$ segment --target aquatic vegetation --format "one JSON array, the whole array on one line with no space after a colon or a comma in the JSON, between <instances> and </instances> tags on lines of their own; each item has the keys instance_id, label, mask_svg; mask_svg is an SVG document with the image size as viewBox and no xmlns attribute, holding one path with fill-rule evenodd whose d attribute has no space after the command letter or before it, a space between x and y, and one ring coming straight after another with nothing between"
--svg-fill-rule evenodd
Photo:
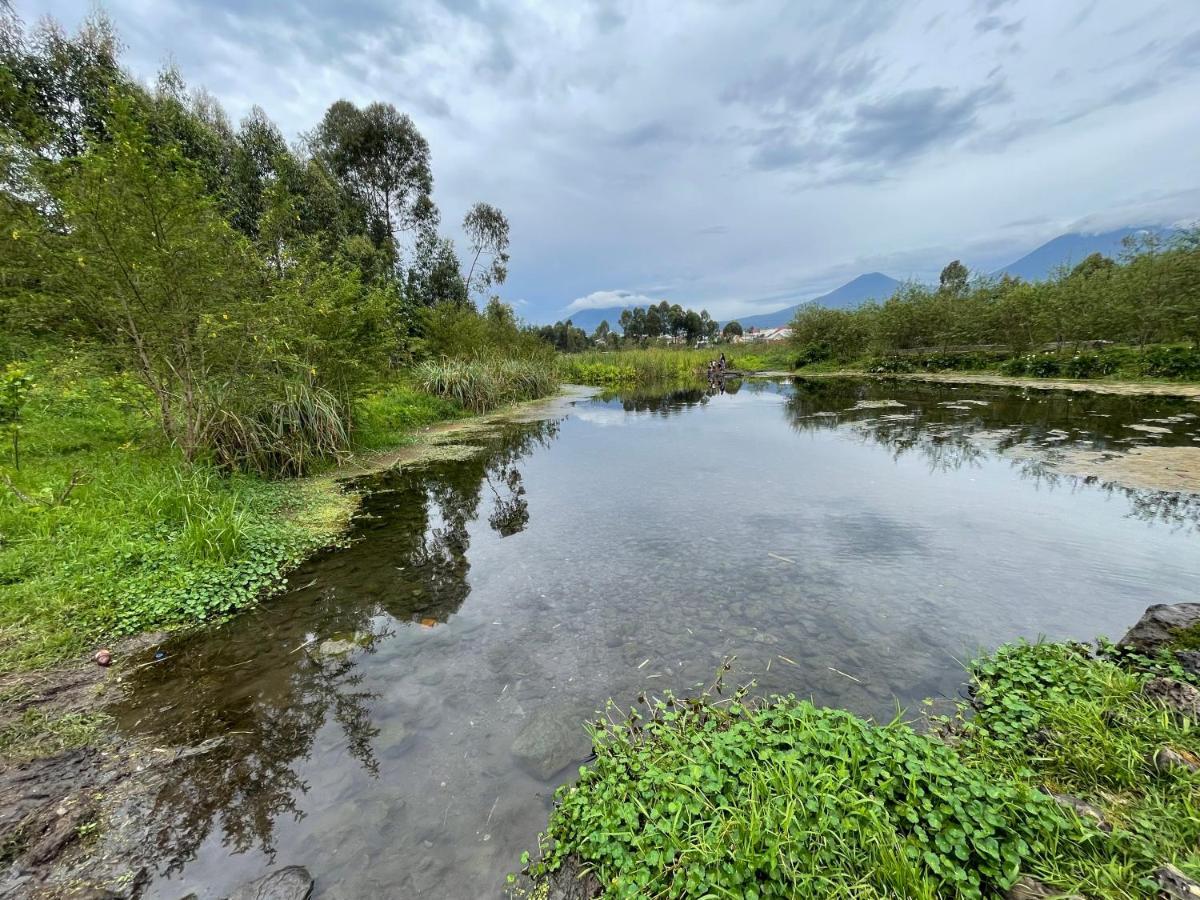
<instances>
[{"instance_id":1,"label":"aquatic vegetation","mask_svg":"<svg viewBox=\"0 0 1200 900\"><path fill-rule=\"evenodd\" d=\"M1200 775L1185 768L1156 771L1153 756L1164 745L1185 754L1200 749L1192 724L1148 702L1139 691L1151 673L1123 668L1076 645L1018 643L971 664L974 701L952 718L939 720L941 737L921 735L899 720L880 725L789 697L751 704L744 688L725 701L718 690L684 702L668 696L592 726L596 762L581 770L579 783L560 789L539 860L528 865L536 878L577 857L596 872L607 896L886 897L992 897L1026 875L1060 890L1100 898L1142 895L1153 890L1152 871L1168 861L1194 875L1200 872L1200 825L1196 797Z\"/></svg>"},{"instance_id":2,"label":"aquatic vegetation","mask_svg":"<svg viewBox=\"0 0 1200 900\"><path fill-rule=\"evenodd\" d=\"M558 388L558 376L553 364L539 357L520 358L501 357L497 358L456 359L448 358L427 361L416 367L415 378L422 389L433 395L477 413L487 412L507 404L548 396Z\"/></svg>"}]
</instances>

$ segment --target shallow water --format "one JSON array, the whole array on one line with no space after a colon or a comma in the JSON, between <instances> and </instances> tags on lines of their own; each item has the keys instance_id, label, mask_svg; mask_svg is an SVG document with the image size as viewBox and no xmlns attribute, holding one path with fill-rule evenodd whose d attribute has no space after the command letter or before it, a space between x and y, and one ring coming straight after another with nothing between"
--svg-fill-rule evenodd
<instances>
[{"instance_id":1,"label":"shallow water","mask_svg":"<svg viewBox=\"0 0 1200 900\"><path fill-rule=\"evenodd\" d=\"M1136 444L1191 445L1200 441L1200 403L901 383L747 383L721 395L684 391L581 402L558 421L510 425L482 439L475 457L375 477L351 547L315 558L292 576L289 593L221 628L174 643L163 661L135 672L115 713L123 729L167 746L221 739L217 748L188 760L155 802L162 867L149 895L219 897L273 866L304 864L317 879L316 897L494 897L545 821L555 785L567 780L588 751L580 724L610 697L628 706L641 690L685 692L713 675L724 656L736 655L735 676L757 679L760 693L791 692L866 715L887 716L925 696L954 695L961 683L960 660L977 649L1017 638L1119 636L1149 603L1195 599L1200 582L1196 497L1103 485L1055 474L1042 463L1063 448L1120 451ZM351 642L346 656L321 655L320 644L331 638ZM542 752L513 755L542 736Z\"/></svg>"}]
</instances>

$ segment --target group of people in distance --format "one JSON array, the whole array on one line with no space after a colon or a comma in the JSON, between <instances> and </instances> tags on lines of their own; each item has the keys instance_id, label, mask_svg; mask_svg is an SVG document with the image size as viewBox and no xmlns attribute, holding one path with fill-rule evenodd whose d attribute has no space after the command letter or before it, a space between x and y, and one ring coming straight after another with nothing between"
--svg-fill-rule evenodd
<instances>
[{"instance_id":1,"label":"group of people in distance","mask_svg":"<svg viewBox=\"0 0 1200 900\"><path fill-rule=\"evenodd\" d=\"M720 389L723 394L724 391L724 375L727 370L727 362L724 354L722 351L720 358L707 364L707 376L710 389Z\"/></svg>"}]
</instances>

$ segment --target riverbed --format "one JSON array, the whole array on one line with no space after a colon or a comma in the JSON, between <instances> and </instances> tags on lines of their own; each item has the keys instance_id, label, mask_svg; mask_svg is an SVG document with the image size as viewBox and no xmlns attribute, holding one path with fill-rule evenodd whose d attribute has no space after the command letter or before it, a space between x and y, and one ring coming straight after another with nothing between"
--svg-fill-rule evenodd
<instances>
[{"instance_id":1,"label":"riverbed","mask_svg":"<svg viewBox=\"0 0 1200 900\"><path fill-rule=\"evenodd\" d=\"M286 594L216 629L177 640L127 678L112 712L125 735L151 745L207 747L179 765L152 805L159 865L148 896L217 898L274 867L304 864L316 879L315 897L496 897L547 819L555 787L570 779L590 749L582 724L612 701L627 706L641 693L686 692L710 679L724 658L735 657L734 680L756 680L756 693L790 693L878 718L961 689L963 661L978 650L1016 639L1118 637L1151 603L1195 600L1200 586L1200 498L1100 466L1151 450L1200 448L1200 402L903 382L765 379L730 383L723 392L692 388L580 399L537 421L501 423L465 434L437 460L363 478L367 496L348 547L322 554L293 573Z\"/></svg>"}]
</instances>

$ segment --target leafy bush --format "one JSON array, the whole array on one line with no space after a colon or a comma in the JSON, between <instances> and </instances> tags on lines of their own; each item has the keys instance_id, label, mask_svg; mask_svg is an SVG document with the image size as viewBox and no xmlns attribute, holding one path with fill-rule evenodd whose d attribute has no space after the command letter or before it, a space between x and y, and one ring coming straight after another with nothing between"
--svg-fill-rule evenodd
<instances>
[{"instance_id":1,"label":"leafy bush","mask_svg":"<svg viewBox=\"0 0 1200 900\"><path fill-rule=\"evenodd\" d=\"M963 764L952 749L897 722L877 727L847 713L785 698L754 708L736 696L727 708L710 700L657 702L645 722L635 713L617 725L603 724L593 731L597 762L582 771L578 784L560 789L549 829L551 839L536 870L551 870L574 853L596 868L608 896L869 897L989 897L1014 882L1025 861L1061 841L1088 841L1084 827L1067 819L1052 799L1023 784L999 782Z\"/></svg>"},{"instance_id":2,"label":"leafy bush","mask_svg":"<svg viewBox=\"0 0 1200 900\"><path fill-rule=\"evenodd\" d=\"M1067 377L1084 379L1089 378L1101 377L1112 374L1117 371L1119 364L1113 356L1094 353L1079 353L1066 360L1062 366L1062 373Z\"/></svg>"},{"instance_id":3,"label":"leafy bush","mask_svg":"<svg viewBox=\"0 0 1200 900\"><path fill-rule=\"evenodd\" d=\"M1140 368L1143 374L1152 377L1186 379L1200 379L1200 349L1177 347L1152 347L1142 352Z\"/></svg>"},{"instance_id":4,"label":"leafy bush","mask_svg":"<svg viewBox=\"0 0 1200 900\"><path fill-rule=\"evenodd\" d=\"M754 706L739 691L727 702L708 694L685 702L667 698L613 721L612 715L592 726L596 760L575 785L561 787L539 860L528 867L535 876L551 871L572 855L594 870L609 896L869 897L989 897L1001 895L1020 874L1033 876L1065 894L1111 899L1155 895L1151 871L1169 861L1191 874L1200 873L1199 774L1185 770L1157 771L1150 759L1162 745L1194 753L1200 742L1191 722L1168 714L1142 698L1139 690L1151 671L1092 657L1086 645L1024 643L1003 648L971 664L972 698L953 719L934 720L945 740L919 735L898 721L876 726L845 713L782 697ZM1101 812L1106 828L1053 800L1050 790L1081 799Z\"/></svg>"}]
</instances>

